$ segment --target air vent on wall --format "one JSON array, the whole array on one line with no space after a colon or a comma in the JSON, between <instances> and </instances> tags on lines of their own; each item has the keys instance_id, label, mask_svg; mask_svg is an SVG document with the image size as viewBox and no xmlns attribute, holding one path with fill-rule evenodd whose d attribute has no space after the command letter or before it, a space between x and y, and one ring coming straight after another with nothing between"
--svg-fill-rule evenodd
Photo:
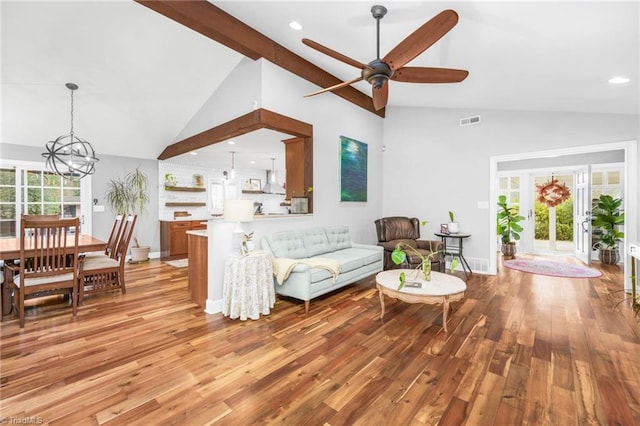
<instances>
[{"instance_id":1,"label":"air vent on wall","mask_svg":"<svg viewBox=\"0 0 640 426\"><path fill-rule=\"evenodd\" d=\"M479 115L475 116L460 119L460 127L465 126L478 124L481 122L481 118Z\"/></svg>"}]
</instances>

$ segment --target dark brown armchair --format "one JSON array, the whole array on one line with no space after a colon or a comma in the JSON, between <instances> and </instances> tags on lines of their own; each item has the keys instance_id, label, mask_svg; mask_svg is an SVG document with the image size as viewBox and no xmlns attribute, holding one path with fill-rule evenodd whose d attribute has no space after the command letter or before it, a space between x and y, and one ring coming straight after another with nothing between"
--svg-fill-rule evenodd
<instances>
[{"instance_id":1,"label":"dark brown armchair","mask_svg":"<svg viewBox=\"0 0 640 426\"><path fill-rule=\"evenodd\" d=\"M384 270L399 268L414 268L421 264L421 259L414 253L410 251L406 251L408 264L395 265L391 259L391 254L397 245L402 242L411 246L425 256L433 252L441 251L432 258L432 271L444 272L445 268L445 259L442 252L444 248L441 241L420 239L420 222L418 218L398 217L387 217L375 220L378 241L378 245L384 248Z\"/></svg>"}]
</instances>

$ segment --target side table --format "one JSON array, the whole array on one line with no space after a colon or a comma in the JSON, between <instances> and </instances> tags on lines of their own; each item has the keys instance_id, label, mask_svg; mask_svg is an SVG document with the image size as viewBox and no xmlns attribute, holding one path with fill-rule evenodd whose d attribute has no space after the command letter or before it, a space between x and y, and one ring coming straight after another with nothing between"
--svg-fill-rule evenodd
<instances>
[{"instance_id":1,"label":"side table","mask_svg":"<svg viewBox=\"0 0 640 426\"><path fill-rule=\"evenodd\" d=\"M471 234L455 233L442 233L436 232L435 235L441 238L444 246L444 253L445 257L449 254L452 258L458 257L462 266L466 279L472 273L470 268L466 260L463 255L463 239L467 238L471 236ZM452 239L457 240L457 244L455 246L452 242L449 246L447 243L447 239Z\"/></svg>"},{"instance_id":2,"label":"side table","mask_svg":"<svg viewBox=\"0 0 640 426\"><path fill-rule=\"evenodd\" d=\"M222 314L233 319L245 320L249 318L255 320L259 319L260 314L268 315L275 302L275 293L271 255L263 251L255 251L245 256L239 255L230 255L225 262L224 277Z\"/></svg>"}]
</instances>

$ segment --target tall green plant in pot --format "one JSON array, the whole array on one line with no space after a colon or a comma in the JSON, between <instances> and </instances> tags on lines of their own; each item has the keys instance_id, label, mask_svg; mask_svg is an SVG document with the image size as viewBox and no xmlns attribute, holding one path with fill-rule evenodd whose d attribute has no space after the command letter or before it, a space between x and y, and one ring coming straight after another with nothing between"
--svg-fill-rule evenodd
<instances>
[{"instance_id":1,"label":"tall green plant in pot","mask_svg":"<svg viewBox=\"0 0 640 426\"><path fill-rule=\"evenodd\" d=\"M625 234L618 228L624 224L625 216L621 208L623 200L620 198L613 198L612 196L603 194L599 197L594 209L592 225L602 231L600 241L595 244L599 251L599 260L603 263L613 265L617 264L620 260L619 247Z\"/></svg>"},{"instance_id":2,"label":"tall green plant in pot","mask_svg":"<svg viewBox=\"0 0 640 426\"><path fill-rule=\"evenodd\" d=\"M106 200L115 214L138 214L140 217L145 211L146 205L149 201L148 187L149 183L147 175L138 168L122 177L113 178L109 180L105 194ZM147 260L150 249L150 246L140 245L135 234L132 239L133 243L131 249L132 262L139 262Z\"/></svg>"},{"instance_id":3,"label":"tall green plant in pot","mask_svg":"<svg viewBox=\"0 0 640 426\"><path fill-rule=\"evenodd\" d=\"M520 233L523 229L519 222L525 220L525 217L519 215L517 207L507 205L507 200L505 195L500 195L497 204L499 208L497 214L497 235L500 236L502 244L501 249L504 258L513 258L516 253L516 241L520 239Z\"/></svg>"}]
</instances>

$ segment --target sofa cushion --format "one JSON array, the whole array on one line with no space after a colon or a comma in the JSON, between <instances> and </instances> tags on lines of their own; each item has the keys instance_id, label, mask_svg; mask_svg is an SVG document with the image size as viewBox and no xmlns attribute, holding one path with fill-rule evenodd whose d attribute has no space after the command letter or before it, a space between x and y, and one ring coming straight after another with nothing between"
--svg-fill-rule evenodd
<instances>
[{"instance_id":1,"label":"sofa cushion","mask_svg":"<svg viewBox=\"0 0 640 426\"><path fill-rule=\"evenodd\" d=\"M344 249L326 253L325 253L320 257L324 257L338 260L340 263L340 273L345 273L363 266L365 264L363 258L363 249L348 248Z\"/></svg>"},{"instance_id":2,"label":"sofa cushion","mask_svg":"<svg viewBox=\"0 0 640 426\"><path fill-rule=\"evenodd\" d=\"M352 248L353 252L359 253L359 255L363 260L363 264L366 265L372 264L376 262L381 262L382 255L380 251L365 249L356 248Z\"/></svg>"},{"instance_id":3,"label":"sofa cushion","mask_svg":"<svg viewBox=\"0 0 640 426\"><path fill-rule=\"evenodd\" d=\"M309 257L304 242L301 231L283 231L272 234L267 237L267 240L275 257L290 258L297 259Z\"/></svg>"},{"instance_id":4,"label":"sofa cushion","mask_svg":"<svg viewBox=\"0 0 640 426\"><path fill-rule=\"evenodd\" d=\"M311 268L310 273L310 281L311 283L315 283L326 279L332 279L332 275L331 272L326 269L322 268Z\"/></svg>"},{"instance_id":5,"label":"sofa cushion","mask_svg":"<svg viewBox=\"0 0 640 426\"><path fill-rule=\"evenodd\" d=\"M313 228L301 231L302 236L304 243L305 248L308 256L311 257L325 253L332 250L324 228Z\"/></svg>"},{"instance_id":6,"label":"sofa cushion","mask_svg":"<svg viewBox=\"0 0 640 426\"><path fill-rule=\"evenodd\" d=\"M351 246L351 240L348 226L328 226L325 228L331 251L334 251L352 247Z\"/></svg>"},{"instance_id":7,"label":"sofa cushion","mask_svg":"<svg viewBox=\"0 0 640 426\"><path fill-rule=\"evenodd\" d=\"M359 248L349 248L334 252L326 253L319 256L338 260L341 264L340 273L345 273L355 269L381 261L381 251ZM331 274L328 270L319 268L313 268L310 270L311 282L313 283L332 278Z\"/></svg>"}]
</instances>

